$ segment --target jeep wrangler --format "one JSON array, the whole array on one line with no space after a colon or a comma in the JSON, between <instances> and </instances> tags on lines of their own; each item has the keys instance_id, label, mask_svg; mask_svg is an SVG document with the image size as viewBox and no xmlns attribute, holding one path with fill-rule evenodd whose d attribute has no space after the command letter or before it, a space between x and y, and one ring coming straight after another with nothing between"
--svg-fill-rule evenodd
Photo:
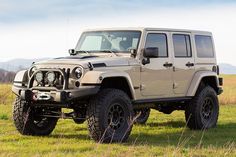
<instances>
[{"instance_id":1,"label":"jeep wrangler","mask_svg":"<svg viewBox=\"0 0 236 157\"><path fill-rule=\"evenodd\" d=\"M219 112L219 104L217 96L222 93L222 89L223 79L219 77L219 68L216 62L216 55L211 32L173 29L141 28L124 28L122 29L110 29L90 30L83 32L75 48L69 50L70 56L57 58L32 64L29 69L18 72L15 77L12 89L16 96L13 108L13 118L16 129L23 135L49 135L55 127L59 118L72 118L74 122L79 124L87 120L89 134L91 138L98 142L122 142L128 139L134 123L144 124L147 120L151 109L155 109L166 114L169 114L176 110L184 110L187 126L191 129L208 129L216 126ZM67 108L71 110L61 110Z\"/></svg>"}]
</instances>

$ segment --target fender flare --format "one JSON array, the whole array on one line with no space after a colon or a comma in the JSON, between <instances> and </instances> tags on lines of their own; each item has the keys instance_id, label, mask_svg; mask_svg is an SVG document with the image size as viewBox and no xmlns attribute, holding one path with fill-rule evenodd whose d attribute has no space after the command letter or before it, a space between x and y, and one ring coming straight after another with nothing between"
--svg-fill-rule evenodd
<instances>
[{"instance_id":1,"label":"fender flare","mask_svg":"<svg viewBox=\"0 0 236 157\"><path fill-rule=\"evenodd\" d=\"M219 87L219 82L217 74L215 72L203 71L199 71L195 73L188 89L186 96L195 96L195 92L196 93L200 83L203 78L208 77L214 77L216 81L217 85L216 83L216 86Z\"/></svg>"},{"instance_id":2,"label":"fender flare","mask_svg":"<svg viewBox=\"0 0 236 157\"><path fill-rule=\"evenodd\" d=\"M81 82L82 85L89 84L87 85L91 84L95 85L94 84L100 85L104 79L109 78L120 77L126 79L127 82L129 86L129 89L131 93L133 99L135 99L135 93L131 79L128 73L120 71L90 71L86 73L82 79Z\"/></svg>"},{"instance_id":3,"label":"fender flare","mask_svg":"<svg viewBox=\"0 0 236 157\"><path fill-rule=\"evenodd\" d=\"M24 87L25 85L26 82L27 84L28 75L28 71L26 70L22 70L18 72L17 72L14 79L12 88L12 92L15 94L19 96L20 94L21 89L26 87Z\"/></svg>"},{"instance_id":4,"label":"fender flare","mask_svg":"<svg viewBox=\"0 0 236 157\"><path fill-rule=\"evenodd\" d=\"M22 83L27 82L28 75L28 71L26 70L22 70L18 72L17 72L15 76L14 81L13 80L14 85L17 84L24 84Z\"/></svg>"}]
</instances>

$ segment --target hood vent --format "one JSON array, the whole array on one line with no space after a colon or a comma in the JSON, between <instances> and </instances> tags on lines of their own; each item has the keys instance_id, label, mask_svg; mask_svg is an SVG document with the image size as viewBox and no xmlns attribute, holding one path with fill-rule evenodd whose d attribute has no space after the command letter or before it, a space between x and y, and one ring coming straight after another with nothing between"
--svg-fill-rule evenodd
<instances>
[{"instance_id":1,"label":"hood vent","mask_svg":"<svg viewBox=\"0 0 236 157\"><path fill-rule=\"evenodd\" d=\"M66 56L68 57L64 57L54 58L57 59L81 59L94 58L98 56Z\"/></svg>"},{"instance_id":2,"label":"hood vent","mask_svg":"<svg viewBox=\"0 0 236 157\"><path fill-rule=\"evenodd\" d=\"M104 63L95 63L93 64L92 64L94 68L105 67L106 67L106 64Z\"/></svg>"}]
</instances>

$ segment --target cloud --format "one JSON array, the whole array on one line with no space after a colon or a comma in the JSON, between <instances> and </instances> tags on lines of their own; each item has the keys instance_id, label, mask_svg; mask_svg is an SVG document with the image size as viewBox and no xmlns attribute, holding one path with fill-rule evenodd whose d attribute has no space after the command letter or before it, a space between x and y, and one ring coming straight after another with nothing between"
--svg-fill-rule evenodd
<instances>
[{"instance_id":1,"label":"cloud","mask_svg":"<svg viewBox=\"0 0 236 157\"><path fill-rule=\"evenodd\" d=\"M21 11L27 1L22 0L22 4L17 7L18 2L9 6L9 3L0 3L0 24L3 20L1 18L3 14L1 8L4 7L6 12L11 12L15 8L16 12L12 19L0 25L0 60L5 60L15 58L28 58L51 57L63 56L67 55L67 50L74 47L82 30L89 28L118 27L156 27L181 28L203 30L212 31L214 36L218 59L217 61L229 63L236 65L234 58L236 58L235 38L236 34L235 27L236 29L236 5L227 0L224 4L204 5L200 5L200 0L198 6L193 6L193 4L184 4L190 7L177 6L180 0L174 0L172 7L168 7L170 2L158 1L162 7L157 7L157 3L150 0L144 1L138 0L124 1L102 0L102 2L97 0L88 0L91 4L84 0L77 1L55 0L48 1L44 0L38 1L33 0L26 7L24 11ZM21 12L25 12L25 19L18 18L24 14ZM71 2L75 3L72 7ZM28 15L31 10L32 14ZM21 13L19 16L17 12ZM213 3L211 0L209 3ZM13 20L15 17L16 21Z\"/></svg>"},{"instance_id":2,"label":"cloud","mask_svg":"<svg viewBox=\"0 0 236 157\"><path fill-rule=\"evenodd\" d=\"M0 23L4 24L7 23L21 23L35 21L45 20L49 19L52 20L60 19L66 17L81 17L87 18L97 16L106 16L126 13L130 13L139 12L139 11L143 12L151 10L157 10L161 8L166 8L175 7L185 9L189 7L204 6L208 5L229 4L235 4L235 0L207 0L209 1L201 0L190 1L180 0L174 0L170 1L162 0L128 0L130 1L124 0L70 0L19 0L0 0Z\"/></svg>"}]
</instances>

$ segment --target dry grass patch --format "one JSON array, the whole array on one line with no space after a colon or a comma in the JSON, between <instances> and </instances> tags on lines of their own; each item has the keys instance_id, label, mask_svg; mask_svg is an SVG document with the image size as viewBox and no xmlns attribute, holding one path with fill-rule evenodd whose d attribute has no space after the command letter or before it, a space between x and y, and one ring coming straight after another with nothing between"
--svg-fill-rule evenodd
<instances>
[{"instance_id":1,"label":"dry grass patch","mask_svg":"<svg viewBox=\"0 0 236 157\"><path fill-rule=\"evenodd\" d=\"M10 104L12 103L14 99L14 95L11 90L11 86L13 85L10 84L1 84L0 87L0 104L7 105L5 104Z\"/></svg>"},{"instance_id":2,"label":"dry grass patch","mask_svg":"<svg viewBox=\"0 0 236 157\"><path fill-rule=\"evenodd\" d=\"M219 100L221 105L234 104L236 104L236 75L223 75L220 77L223 77L224 81L223 88L224 92L219 96Z\"/></svg>"}]
</instances>

